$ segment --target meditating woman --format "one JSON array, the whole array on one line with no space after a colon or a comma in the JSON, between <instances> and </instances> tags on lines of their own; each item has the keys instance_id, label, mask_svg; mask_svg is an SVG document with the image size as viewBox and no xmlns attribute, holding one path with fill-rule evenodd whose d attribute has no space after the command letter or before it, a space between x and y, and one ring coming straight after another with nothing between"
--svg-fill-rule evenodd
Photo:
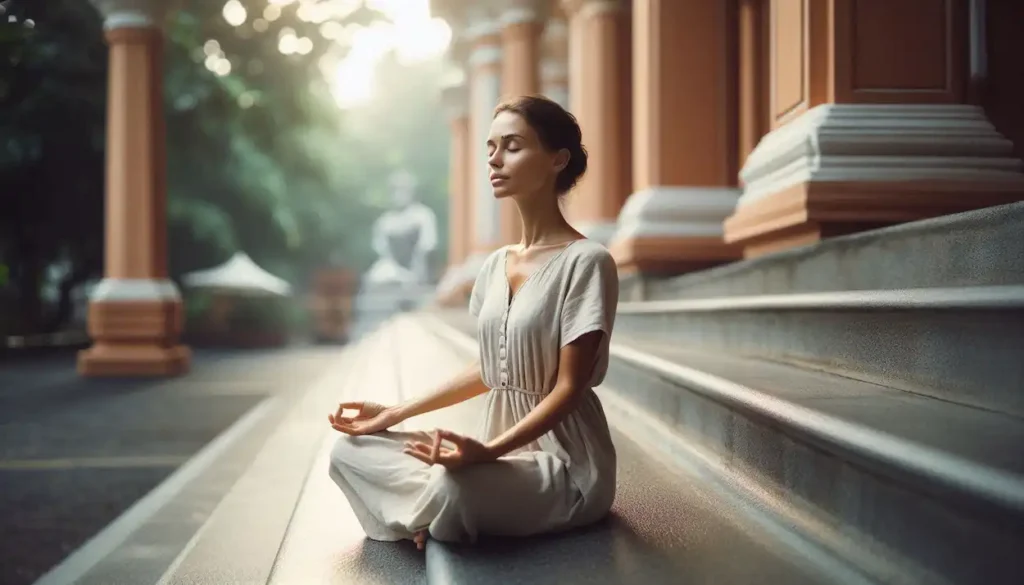
<instances>
[{"instance_id":1,"label":"meditating woman","mask_svg":"<svg viewBox=\"0 0 1024 585\"><path fill-rule=\"evenodd\" d=\"M586 171L587 156L576 119L553 101L539 97L523 97L497 106L486 144L493 196L513 199L521 216L522 242L496 250L485 261L472 289L468 308L478 321L480 360L427 396L389 408L369 402L342 403L327 419L341 434L331 454L330 475L347 497L368 537L378 540L412 539L422 549L428 537L445 541L474 541L478 535L522 536L558 531L593 523L608 514L616 492L616 458L604 412L593 389L605 376L618 296L617 269L605 246L587 239L569 225L560 210L559 201ZM391 432L386 430L411 417L462 402L486 392L487 396L479 433L469 438L443 429L430 432Z\"/></svg>"}]
</instances>

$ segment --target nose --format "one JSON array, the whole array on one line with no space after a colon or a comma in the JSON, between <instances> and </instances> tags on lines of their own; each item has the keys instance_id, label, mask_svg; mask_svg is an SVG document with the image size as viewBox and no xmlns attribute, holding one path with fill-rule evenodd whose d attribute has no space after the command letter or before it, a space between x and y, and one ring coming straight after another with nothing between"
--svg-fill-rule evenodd
<instances>
[{"instance_id":1,"label":"nose","mask_svg":"<svg viewBox=\"0 0 1024 585\"><path fill-rule=\"evenodd\" d=\"M487 160L489 167L497 169L502 167L503 165L502 157L501 153L501 149L495 149L495 151L489 155Z\"/></svg>"}]
</instances>

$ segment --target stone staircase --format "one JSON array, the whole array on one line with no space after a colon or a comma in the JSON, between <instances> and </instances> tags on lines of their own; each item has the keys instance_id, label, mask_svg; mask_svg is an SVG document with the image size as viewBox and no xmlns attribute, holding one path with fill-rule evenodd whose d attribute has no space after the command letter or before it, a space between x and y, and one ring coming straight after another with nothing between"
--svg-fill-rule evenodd
<instances>
[{"instance_id":1,"label":"stone staircase","mask_svg":"<svg viewBox=\"0 0 1024 585\"><path fill-rule=\"evenodd\" d=\"M326 415L341 399L398 402L432 387L476 357L475 324L464 310L423 310L397 316L342 350L336 375L305 392L279 425L263 429L241 475L157 580L137 578L141 554L153 541L130 538L77 584L386 584L704 584L799 585L808 584L1024 584L1024 359L1024 204L836 239L818 246L665 281L627 280L612 348L613 363L600 395L613 430L620 465L618 493L611 517L597 526L560 535L527 539L485 539L473 546L429 542L425 553L408 544L367 541L345 500L328 475L328 454L337 434L326 425ZM405 428L443 428L472 433L480 418L481 398L407 421Z\"/></svg>"},{"instance_id":2,"label":"stone staircase","mask_svg":"<svg viewBox=\"0 0 1024 585\"><path fill-rule=\"evenodd\" d=\"M692 462L723 489L771 514L803 539L858 568L876 582L961 583L1024 583L1024 383L1024 205L1016 204L827 241L817 246L664 281L628 280L613 342L613 365L600 396L608 408L633 421L618 423L634 438L657 446L677 463ZM468 335L473 326L460 314L445 313L438 317Z\"/></svg>"},{"instance_id":3,"label":"stone staircase","mask_svg":"<svg viewBox=\"0 0 1024 585\"><path fill-rule=\"evenodd\" d=\"M328 477L328 454L337 434L326 425L325 413L340 399L370 399L391 403L427 389L465 366L477 353L472 339L433 314L420 313L393 318L374 333L344 350L343 376L309 391L267 440L250 465L158 581L160 585L251 583L279 585L331 583L357 585L394 583L399 585L546 584L718 583L807 585L832 583L871 584L860 570L795 537L772 520L719 493L716 486L692 470L675 465L625 427L614 429L620 464L618 495L611 517L597 526L560 535L527 539L483 539L473 546L429 542L426 552L417 552L411 542L381 543L366 540L345 499ZM447 428L472 433L480 419L483 396L457 406L406 421L404 428Z\"/></svg>"}]
</instances>

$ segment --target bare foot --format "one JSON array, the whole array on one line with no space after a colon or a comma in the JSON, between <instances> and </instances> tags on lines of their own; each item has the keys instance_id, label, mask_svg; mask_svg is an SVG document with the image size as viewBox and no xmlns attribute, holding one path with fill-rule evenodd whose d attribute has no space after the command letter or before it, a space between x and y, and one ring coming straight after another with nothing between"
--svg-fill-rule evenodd
<instances>
[{"instance_id":1,"label":"bare foot","mask_svg":"<svg viewBox=\"0 0 1024 585\"><path fill-rule=\"evenodd\" d=\"M416 544L418 550L424 550L425 546L428 536L427 530L422 530L414 534L414 541Z\"/></svg>"}]
</instances>

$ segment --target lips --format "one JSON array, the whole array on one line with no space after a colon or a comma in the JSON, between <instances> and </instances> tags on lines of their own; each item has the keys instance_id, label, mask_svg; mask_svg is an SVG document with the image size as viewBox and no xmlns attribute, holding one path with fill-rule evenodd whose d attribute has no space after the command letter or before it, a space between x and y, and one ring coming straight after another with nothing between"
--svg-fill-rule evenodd
<instances>
[{"instance_id":1,"label":"lips","mask_svg":"<svg viewBox=\"0 0 1024 585\"><path fill-rule=\"evenodd\" d=\"M508 179L508 177L504 175L492 174L490 176L490 184L495 185L500 184Z\"/></svg>"}]
</instances>

